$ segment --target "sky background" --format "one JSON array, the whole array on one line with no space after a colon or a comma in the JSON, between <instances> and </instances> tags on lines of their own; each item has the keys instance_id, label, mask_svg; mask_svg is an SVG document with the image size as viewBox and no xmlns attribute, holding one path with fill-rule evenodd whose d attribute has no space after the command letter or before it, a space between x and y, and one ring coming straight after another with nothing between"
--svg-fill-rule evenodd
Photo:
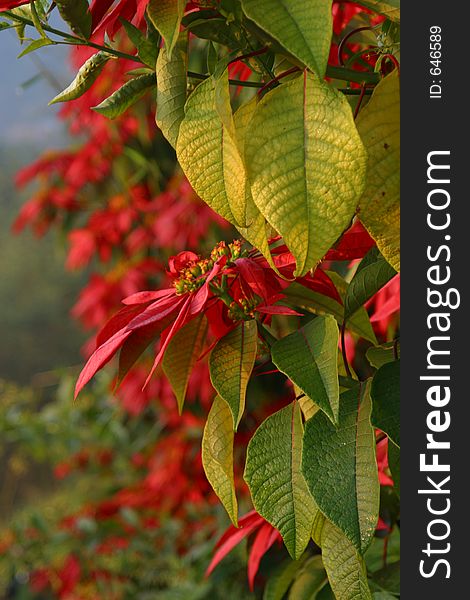
<instances>
[{"instance_id":1,"label":"sky background","mask_svg":"<svg viewBox=\"0 0 470 600\"><path fill-rule=\"evenodd\" d=\"M17 59L18 54L23 50L14 30L0 31L0 107L3 115L0 121L0 142L3 146L30 144L44 148L64 141L64 127L55 116L60 107L47 105L49 101L59 90L55 89L58 84L65 88L73 77L67 66L67 48L58 46L45 47L32 54ZM28 86L23 87L33 78L43 71L42 75Z\"/></svg>"}]
</instances>

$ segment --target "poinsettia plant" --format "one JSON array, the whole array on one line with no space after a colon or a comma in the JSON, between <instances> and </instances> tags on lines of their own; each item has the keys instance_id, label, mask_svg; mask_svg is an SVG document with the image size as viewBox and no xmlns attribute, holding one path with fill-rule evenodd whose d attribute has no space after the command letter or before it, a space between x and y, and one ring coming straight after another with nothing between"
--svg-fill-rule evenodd
<instances>
[{"instance_id":1,"label":"poinsettia plant","mask_svg":"<svg viewBox=\"0 0 470 600\"><path fill-rule=\"evenodd\" d=\"M358 2L254 0L213 0L185 3L178 0L62 1L0 2L0 28L15 27L26 46L22 55L56 43L76 46L77 76L50 101L64 104L63 114L88 130L88 140L77 155L70 151L46 157L20 175L20 183L37 176L44 183L19 216L16 227L30 223L40 234L53 224L69 229L69 267L80 267L96 257L108 270L94 275L74 310L86 325L98 331L76 385L76 395L114 357L119 355L114 392L135 409L156 380L167 382L181 414L194 376L207 383L201 404L205 415L200 454L205 476L233 523L219 541L208 574L241 539L252 538L248 574L251 588L264 555L282 542L290 557L267 582L265 597L363 599L398 595L396 586L388 586L386 563L380 577L367 568L367 554L375 538L387 539L399 524L399 84L399 4L395 0ZM283 399L259 407L248 396L260 373L287 386ZM69 27L67 31L50 26L49 17L55 10ZM254 509L239 518L238 504L248 493ZM223 240L205 245L208 230ZM102 205L89 203L91 185ZM161 421L176 417L163 407ZM116 193L113 177L123 186Z\"/></svg>"}]
</instances>

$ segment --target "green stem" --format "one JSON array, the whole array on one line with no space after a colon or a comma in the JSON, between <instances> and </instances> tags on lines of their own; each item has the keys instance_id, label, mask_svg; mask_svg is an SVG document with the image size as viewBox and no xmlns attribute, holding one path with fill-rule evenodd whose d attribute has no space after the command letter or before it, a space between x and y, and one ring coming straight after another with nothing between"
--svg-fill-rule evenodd
<instances>
[{"instance_id":1,"label":"green stem","mask_svg":"<svg viewBox=\"0 0 470 600\"><path fill-rule=\"evenodd\" d=\"M80 46L88 46L103 51L107 52L117 57L138 62L143 64L139 57L116 50L108 46L103 46L67 33L56 29L46 24L41 23L43 30L68 40L67 43ZM29 19L20 15L15 14L10 11L3 11L1 14L26 25L34 27L34 23Z\"/></svg>"},{"instance_id":2,"label":"green stem","mask_svg":"<svg viewBox=\"0 0 470 600\"><path fill-rule=\"evenodd\" d=\"M259 82L247 81L238 80L234 79L229 79L229 83L232 85L238 85L246 87L259 88L265 84ZM207 79L210 75L189 71L188 70L187 74L189 78L203 80Z\"/></svg>"},{"instance_id":3,"label":"green stem","mask_svg":"<svg viewBox=\"0 0 470 600\"><path fill-rule=\"evenodd\" d=\"M328 65L326 71L326 75L331 78L358 83L366 83L377 84L381 78L380 74L370 71L362 72L340 67Z\"/></svg>"},{"instance_id":4,"label":"green stem","mask_svg":"<svg viewBox=\"0 0 470 600\"><path fill-rule=\"evenodd\" d=\"M43 29L48 32L63 38L71 44L82 46L88 46L98 50L107 52L119 58L126 59L143 64L143 61L137 56L125 53L108 46L99 45L94 42L75 36L52 27L47 24L42 24ZM331 78L350 82L375 84L379 82L381 78L380 74L373 72L361 72L346 68L328 65L326 71L326 75ZM1 14L13 20L29 26L34 27L33 21L27 18L8 11L3 11ZM232 79L228 82L233 85L256 88L261 88L264 84L259 82L235 80ZM205 79L209 76L189 71L188 77L199 79Z\"/></svg>"}]
</instances>

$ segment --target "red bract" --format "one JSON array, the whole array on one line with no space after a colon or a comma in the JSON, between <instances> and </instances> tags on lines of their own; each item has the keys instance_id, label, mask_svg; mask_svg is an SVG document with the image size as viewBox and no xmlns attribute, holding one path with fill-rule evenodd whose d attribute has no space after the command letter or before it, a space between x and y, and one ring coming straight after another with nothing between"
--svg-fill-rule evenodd
<instances>
[{"instance_id":1,"label":"red bract","mask_svg":"<svg viewBox=\"0 0 470 600\"><path fill-rule=\"evenodd\" d=\"M0 11L9 10L20 6L25 4L29 4L29 0L18 0L2 1L0 0Z\"/></svg>"},{"instance_id":2,"label":"red bract","mask_svg":"<svg viewBox=\"0 0 470 600\"><path fill-rule=\"evenodd\" d=\"M227 245L222 241L213 250L209 259L201 259L193 252L183 252L170 259L168 275L173 279L173 287L156 291L139 292L123 300L126 306L111 319L98 335L96 348L80 375L76 387L76 396L93 375L100 369L120 350L119 381L121 381L138 358L153 341L160 338L160 347L146 381L146 385L160 362L170 341L179 330L201 313L206 313L214 335L219 338L226 334L236 322L262 315L300 315L291 308L276 304L284 298L282 291L290 284L288 280L277 275L269 266L266 260L256 252L246 256L242 255L240 241ZM314 277L310 275L297 280L303 285L341 301L334 285L324 272L318 270ZM295 261L289 252L278 249L274 257L275 263L280 272L291 277L295 266Z\"/></svg>"},{"instance_id":3,"label":"red bract","mask_svg":"<svg viewBox=\"0 0 470 600\"><path fill-rule=\"evenodd\" d=\"M216 551L206 571L206 576L209 576L215 568L231 550L252 533L258 530L249 555L248 564L248 577L251 591L253 590L255 577L258 570L261 559L275 541L281 542L282 538L278 531L263 519L256 511L253 510L248 513L239 519L239 528L236 528L232 525L226 530L217 543L215 547Z\"/></svg>"}]
</instances>

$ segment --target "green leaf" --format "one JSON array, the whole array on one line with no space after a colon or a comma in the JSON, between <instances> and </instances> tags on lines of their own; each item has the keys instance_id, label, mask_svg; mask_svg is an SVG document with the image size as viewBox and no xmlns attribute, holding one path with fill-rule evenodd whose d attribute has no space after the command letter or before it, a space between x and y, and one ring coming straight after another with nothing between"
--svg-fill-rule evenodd
<instances>
[{"instance_id":1,"label":"green leaf","mask_svg":"<svg viewBox=\"0 0 470 600\"><path fill-rule=\"evenodd\" d=\"M291 2L284 0L242 0L242 8L246 15L265 31L281 43L288 52L297 58L320 77L324 77L330 48L332 31L332 0L309 0L309 2Z\"/></svg>"},{"instance_id":2,"label":"green leaf","mask_svg":"<svg viewBox=\"0 0 470 600\"><path fill-rule=\"evenodd\" d=\"M134 104L151 89L154 88L156 83L155 74L152 73L138 76L127 82L106 99L97 106L91 109L105 116L110 119L116 118L124 113L128 108Z\"/></svg>"},{"instance_id":3,"label":"green leaf","mask_svg":"<svg viewBox=\"0 0 470 600\"><path fill-rule=\"evenodd\" d=\"M253 504L258 513L279 531L291 556L295 561L302 555L310 539L313 521L318 509L309 492L300 468L301 464L303 428L300 407L295 401L289 405L270 416L259 426L248 445L244 478L250 490Z\"/></svg>"},{"instance_id":4,"label":"green leaf","mask_svg":"<svg viewBox=\"0 0 470 600\"><path fill-rule=\"evenodd\" d=\"M129 38L136 48L138 56L143 62L151 68L155 69L158 51L158 47L149 39L147 39L143 32L128 21L122 18L119 18Z\"/></svg>"},{"instance_id":5,"label":"green leaf","mask_svg":"<svg viewBox=\"0 0 470 600\"><path fill-rule=\"evenodd\" d=\"M372 381L371 390L371 394L373 405L371 420L373 425L382 431L400 448L400 361L398 360L384 365L376 372Z\"/></svg>"},{"instance_id":6,"label":"green leaf","mask_svg":"<svg viewBox=\"0 0 470 600\"><path fill-rule=\"evenodd\" d=\"M313 318L308 324L298 330L274 343L271 349L273 363L308 396L313 400L330 419L333 423L337 423L339 407L339 390L337 361L339 336L338 325L331 315Z\"/></svg>"},{"instance_id":7,"label":"green leaf","mask_svg":"<svg viewBox=\"0 0 470 600\"><path fill-rule=\"evenodd\" d=\"M216 344L210 356L209 363L211 381L218 394L226 401L232 411L234 428L236 430L243 414L245 405L246 390L255 362L257 351L257 327L255 319L240 323Z\"/></svg>"},{"instance_id":8,"label":"green leaf","mask_svg":"<svg viewBox=\"0 0 470 600\"><path fill-rule=\"evenodd\" d=\"M92 56L82 65L74 79L69 86L52 99L49 104L68 101L76 99L82 96L91 87L98 77L104 66L109 59L113 58L113 56L103 51L100 51Z\"/></svg>"},{"instance_id":9,"label":"green leaf","mask_svg":"<svg viewBox=\"0 0 470 600\"><path fill-rule=\"evenodd\" d=\"M372 596L368 585L366 569L364 562L351 542L337 527L329 521L325 521L321 536L322 558L334 596L338 600L371 600Z\"/></svg>"},{"instance_id":10,"label":"green leaf","mask_svg":"<svg viewBox=\"0 0 470 600\"><path fill-rule=\"evenodd\" d=\"M209 18L205 19L198 19L191 22L188 26L188 28L192 34L199 38L206 39L230 47L238 47L240 42L237 38L235 29L227 23L227 19L223 18Z\"/></svg>"},{"instance_id":11,"label":"green leaf","mask_svg":"<svg viewBox=\"0 0 470 600\"><path fill-rule=\"evenodd\" d=\"M380 253L377 248L373 247L362 260L347 289L344 301L345 308L344 313L344 318L348 319L391 279L396 275L396 271L384 258Z\"/></svg>"},{"instance_id":12,"label":"green leaf","mask_svg":"<svg viewBox=\"0 0 470 600\"><path fill-rule=\"evenodd\" d=\"M340 398L339 424L336 428L323 413L319 412L306 422L305 429L302 470L310 490L322 513L340 529L362 554L372 539L377 524L379 505L379 485L375 449L375 439L374 430L370 423L371 401L368 386L363 384L343 393Z\"/></svg>"},{"instance_id":13,"label":"green leaf","mask_svg":"<svg viewBox=\"0 0 470 600\"><path fill-rule=\"evenodd\" d=\"M400 0L388 0L384 1L380 0L357 0L356 3L385 16L389 19L395 22L400 22Z\"/></svg>"},{"instance_id":14,"label":"green leaf","mask_svg":"<svg viewBox=\"0 0 470 600\"><path fill-rule=\"evenodd\" d=\"M183 16L186 3L186 0L150 0L147 9L147 13L152 23L164 39L169 57L171 58L173 48L176 45L180 29L181 20Z\"/></svg>"},{"instance_id":15,"label":"green leaf","mask_svg":"<svg viewBox=\"0 0 470 600\"><path fill-rule=\"evenodd\" d=\"M266 219L282 236L297 261L296 277L302 275L317 264L350 223L363 190L365 175L366 155L355 126L350 106L344 96L306 70L302 75L268 92L259 103L250 125L250 134L245 143L245 158L254 202Z\"/></svg>"},{"instance_id":16,"label":"green leaf","mask_svg":"<svg viewBox=\"0 0 470 600\"><path fill-rule=\"evenodd\" d=\"M273 260L268 242L269 236L268 231L272 229L267 223L265 218L254 204L249 183L245 178L246 221L248 225L245 227L236 226L241 235L263 254L266 259L273 270L279 274L279 272ZM255 95L250 101L240 106L233 116L238 146L243 161L246 135L249 130L251 121L257 107L258 99Z\"/></svg>"},{"instance_id":17,"label":"green leaf","mask_svg":"<svg viewBox=\"0 0 470 600\"><path fill-rule=\"evenodd\" d=\"M87 39L91 36L92 18L87 0L56 0L55 3L62 18L70 27L73 32L83 38Z\"/></svg>"},{"instance_id":18,"label":"green leaf","mask_svg":"<svg viewBox=\"0 0 470 600\"><path fill-rule=\"evenodd\" d=\"M398 272L400 268L400 84L398 70L396 69L377 85L367 105L360 112L357 119L357 127L369 155L365 190L359 204L360 208L359 218L376 242L383 255Z\"/></svg>"},{"instance_id":19,"label":"green leaf","mask_svg":"<svg viewBox=\"0 0 470 600\"><path fill-rule=\"evenodd\" d=\"M157 86L157 102L156 121L163 134L173 147L176 147L180 124L184 117L184 107L186 100L187 76L187 69L188 57L187 53L188 39L187 33L183 32L178 39L171 57L169 57L165 47L161 48L156 64Z\"/></svg>"},{"instance_id":20,"label":"green leaf","mask_svg":"<svg viewBox=\"0 0 470 600\"><path fill-rule=\"evenodd\" d=\"M394 484L394 489L400 498L400 477L401 473L400 464L400 448L394 444L390 439L388 445L388 463L391 474Z\"/></svg>"},{"instance_id":21,"label":"green leaf","mask_svg":"<svg viewBox=\"0 0 470 600\"><path fill-rule=\"evenodd\" d=\"M293 561L289 559L280 564L269 578L265 587L263 595L263 600L282 600L289 588L297 572L302 566L304 562L303 560L299 560Z\"/></svg>"},{"instance_id":22,"label":"green leaf","mask_svg":"<svg viewBox=\"0 0 470 600\"><path fill-rule=\"evenodd\" d=\"M366 358L374 368L378 369L385 364L393 361L400 356L400 343L392 341L378 346L370 347L366 352ZM397 353L397 357L395 356L395 352Z\"/></svg>"},{"instance_id":23,"label":"green leaf","mask_svg":"<svg viewBox=\"0 0 470 600\"><path fill-rule=\"evenodd\" d=\"M320 410L314 401L306 395L303 395L298 401L304 417L305 421L309 419ZM296 395L298 395L297 390L296 391ZM294 387L297 388L297 386Z\"/></svg>"},{"instance_id":24,"label":"green leaf","mask_svg":"<svg viewBox=\"0 0 470 600\"><path fill-rule=\"evenodd\" d=\"M17 58L20 58L45 46L52 45L56 43L47 38L40 38L33 41L19 54Z\"/></svg>"},{"instance_id":25,"label":"green leaf","mask_svg":"<svg viewBox=\"0 0 470 600\"><path fill-rule=\"evenodd\" d=\"M295 579L289 591L288 600L316 600L318 592L322 589L327 581L326 573L323 564L322 559L320 555L315 555L306 561L296 575Z\"/></svg>"},{"instance_id":26,"label":"green leaf","mask_svg":"<svg viewBox=\"0 0 470 600\"><path fill-rule=\"evenodd\" d=\"M339 324L343 323L344 307L335 300L306 288L298 283L294 282L283 292L287 297L289 301L289 305L293 305L315 314L322 315L329 314L333 315ZM377 341L366 310L361 307L351 318L346 324L346 328L376 345ZM346 289L348 284L338 275L338 280L344 284L344 289ZM336 280L333 280L341 297L342 293L338 286Z\"/></svg>"},{"instance_id":27,"label":"green leaf","mask_svg":"<svg viewBox=\"0 0 470 600\"><path fill-rule=\"evenodd\" d=\"M174 335L165 352L162 363L162 368L168 380L177 399L179 413L181 414L191 373L196 362L200 357L207 331L208 324L205 316L203 315L193 319Z\"/></svg>"},{"instance_id":28,"label":"green leaf","mask_svg":"<svg viewBox=\"0 0 470 600\"><path fill-rule=\"evenodd\" d=\"M224 506L233 524L238 528L238 506L235 491L233 469L233 450L234 436L232 414L226 402L217 395L212 405L204 429L202 444L202 462L206 476L214 491Z\"/></svg>"},{"instance_id":29,"label":"green leaf","mask_svg":"<svg viewBox=\"0 0 470 600\"><path fill-rule=\"evenodd\" d=\"M42 38L47 39L47 35L44 30L41 20L41 17L44 17L44 13L43 9L44 7L42 2L37 2L34 0L30 0L31 16L34 26Z\"/></svg>"},{"instance_id":30,"label":"green leaf","mask_svg":"<svg viewBox=\"0 0 470 600\"><path fill-rule=\"evenodd\" d=\"M231 113L227 70L221 78L210 77L197 86L186 102L184 118L181 123L176 147L178 160L194 190L217 213L232 223L246 226L245 169L237 146L235 130Z\"/></svg>"}]
</instances>

